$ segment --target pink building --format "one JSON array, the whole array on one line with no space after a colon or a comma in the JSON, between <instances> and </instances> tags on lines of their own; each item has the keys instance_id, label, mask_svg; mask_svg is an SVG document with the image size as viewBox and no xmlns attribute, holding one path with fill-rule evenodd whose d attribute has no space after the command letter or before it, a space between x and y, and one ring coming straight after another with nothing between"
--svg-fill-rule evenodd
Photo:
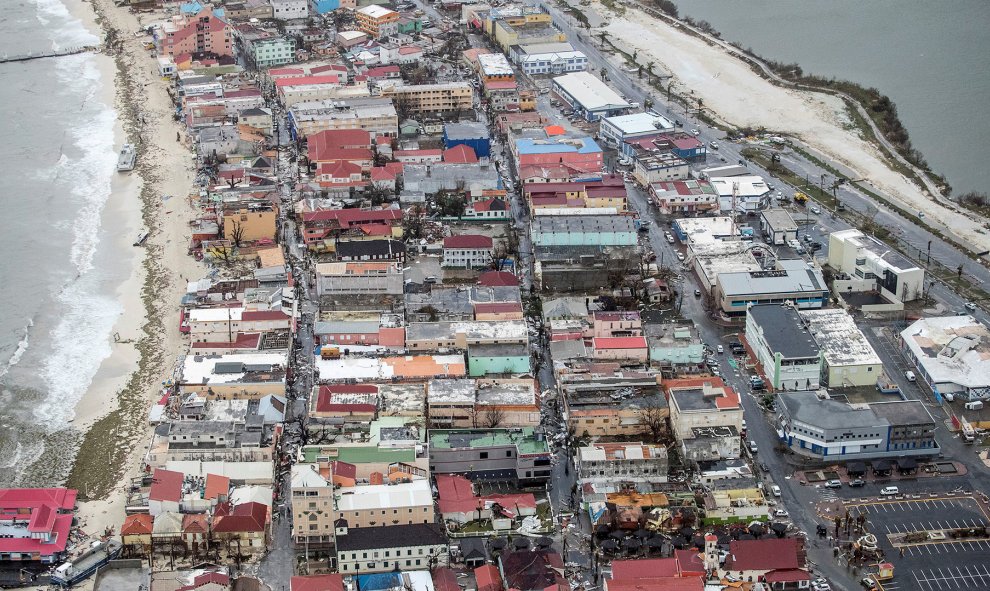
<instances>
[{"instance_id":1,"label":"pink building","mask_svg":"<svg viewBox=\"0 0 990 591\"><path fill-rule=\"evenodd\" d=\"M645 337L638 336L630 337L599 337L593 339L594 359L607 360L626 360L644 363L648 360L648 346Z\"/></svg>"},{"instance_id":2,"label":"pink building","mask_svg":"<svg viewBox=\"0 0 990 591\"><path fill-rule=\"evenodd\" d=\"M211 7L206 7L196 15L176 17L164 24L160 32L161 51L162 55L173 56L184 54L200 54L207 53L219 56L233 56L232 29L228 23L214 15Z\"/></svg>"},{"instance_id":3,"label":"pink building","mask_svg":"<svg viewBox=\"0 0 990 591\"><path fill-rule=\"evenodd\" d=\"M593 327L592 332L592 337L625 337L642 335L642 321L638 311L617 311L615 312L594 312L592 316Z\"/></svg>"}]
</instances>

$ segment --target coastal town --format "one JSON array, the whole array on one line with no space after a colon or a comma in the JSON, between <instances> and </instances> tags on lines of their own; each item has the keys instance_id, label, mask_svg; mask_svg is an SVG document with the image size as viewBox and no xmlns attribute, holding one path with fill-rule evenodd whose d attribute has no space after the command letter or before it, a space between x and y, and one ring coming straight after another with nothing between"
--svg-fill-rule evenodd
<instances>
[{"instance_id":1,"label":"coastal town","mask_svg":"<svg viewBox=\"0 0 990 591\"><path fill-rule=\"evenodd\" d=\"M104 496L80 487L0 489L0 587L170 591L536 591L921 590L990 588L990 408L990 327L982 306L984 263L920 226L895 233L861 186L775 130L728 128L681 82L591 26L578 4L463 0L231 0L213 4L194 2L117 2L114 8L139 25L115 32L114 50L132 53L172 117L159 123L186 162L144 181L151 222L127 240L150 256L178 248L182 266L164 270L178 294L157 319L178 350L163 352L165 370L140 403L131 456L106 468L117 471ZM160 164L156 144L137 133L120 146L117 174L138 176ZM190 182L182 193L155 184Z\"/></svg>"}]
</instances>

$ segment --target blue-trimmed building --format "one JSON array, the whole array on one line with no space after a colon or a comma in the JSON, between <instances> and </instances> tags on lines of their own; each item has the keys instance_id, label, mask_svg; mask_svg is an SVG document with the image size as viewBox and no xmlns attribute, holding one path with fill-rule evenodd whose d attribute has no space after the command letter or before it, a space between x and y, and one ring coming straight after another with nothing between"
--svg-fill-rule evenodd
<instances>
[{"instance_id":1,"label":"blue-trimmed building","mask_svg":"<svg viewBox=\"0 0 990 591\"><path fill-rule=\"evenodd\" d=\"M723 313L730 316L740 316L746 314L748 306L758 304L781 304L789 302L799 309L823 308L827 302L830 293L820 270L812 267L802 260L783 260L778 262L775 269L759 271L748 271L717 274L715 285L716 300Z\"/></svg>"},{"instance_id":2,"label":"blue-trimmed building","mask_svg":"<svg viewBox=\"0 0 990 591\"><path fill-rule=\"evenodd\" d=\"M934 456L942 452L935 438L936 423L922 401L903 400L854 405L835 399L820 399L815 391L782 392L777 395L777 435L780 441L797 455L826 462L857 460L897 459L898 467L902 471L915 464L913 458ZM874 471L883 471L880 464L874 463Z\"/></svg>"}]
</instances>

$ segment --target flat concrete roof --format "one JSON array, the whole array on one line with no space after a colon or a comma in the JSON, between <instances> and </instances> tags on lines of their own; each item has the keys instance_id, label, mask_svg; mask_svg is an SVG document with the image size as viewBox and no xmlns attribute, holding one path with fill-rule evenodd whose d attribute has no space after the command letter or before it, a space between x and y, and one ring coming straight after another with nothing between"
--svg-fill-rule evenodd
<instances>
[{"instance_id":1,"label":"flat concrete roof","mask_svg":"<svg viewBox=\"0 0 990 591\"><path fill-rule=\"evenodd\" d=\"M857 365L882 365L882 361L863 333L856 325L853 319L843 308L808 310L798 311L815 338L824 355L826 363L831 367Z\"/></svg>"},{"instance_id":2,"label":"flat concrete roof","mask_svg":"<svg viewBox=\"0 0 990 591\"><path fill-rule=\"evenodd\" d=\"M784 359L814 358L820 356L820 348L811 332L806 329L796 309L790 306L785 306L774 304L749 306L747 313L750 320L761 327L763 336L771 350L776 353L781 353Z\"/></svg>"},{"instance_id":3,"label":"flat concrete roof","mask_svg":"<svg viewBox=\"0 0 990 591\"><path fill-rule=\"evenodd\" d=\"M565 92L579 102L584 109L591 111L606 109L618 109L632 106L616 92L602 81L595 75L588 72L576 72L553 78L553 82Z\"/></svg>"}]
</instances>

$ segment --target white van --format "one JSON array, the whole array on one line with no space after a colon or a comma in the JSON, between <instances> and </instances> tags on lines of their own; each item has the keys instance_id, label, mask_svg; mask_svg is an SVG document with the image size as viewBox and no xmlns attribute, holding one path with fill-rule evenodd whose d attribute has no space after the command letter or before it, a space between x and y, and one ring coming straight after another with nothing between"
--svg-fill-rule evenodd
<instances>
[{"instance_id":1,"label":"white van","mask_svg":"<svg viewBox=\"0 0 990 591\"><path fill-rule=\"evenodd\" d=\"M880 494L884 496L891 496L899 494L899 490L897 486L888 486L880 489Z\"/></svg>"},{"instance_id":2,"label":"white van","mask_svg":"<svg viewBox=\"0 0 990 591\"><path fill-rule=\"evenodd\" d=\"M905 376L909 382L915 382L916 380L916 376L913 372L909 370L905 372Z\"/></svg>"},{"instance_id":3,"label":"white van","mask_svg":"<svg viewBox=\"0 0 990 591\"><path fill-rule=\"evenodd\" d=\"M984 405L983 401L971 401L964 404L964 408L968 410L979 410L983 409Z\"/></svg>"},{"instance_id":4,"label":"white van","mask_svg":"<svg viewBox=\"0 0 990 591\"><path fill-rule=\"evenodd\" d=\"M781 491L780 487L776 485L772 485L771 487L771 491L774 497L781 497Z\"/></svg>"}]
</instances>

